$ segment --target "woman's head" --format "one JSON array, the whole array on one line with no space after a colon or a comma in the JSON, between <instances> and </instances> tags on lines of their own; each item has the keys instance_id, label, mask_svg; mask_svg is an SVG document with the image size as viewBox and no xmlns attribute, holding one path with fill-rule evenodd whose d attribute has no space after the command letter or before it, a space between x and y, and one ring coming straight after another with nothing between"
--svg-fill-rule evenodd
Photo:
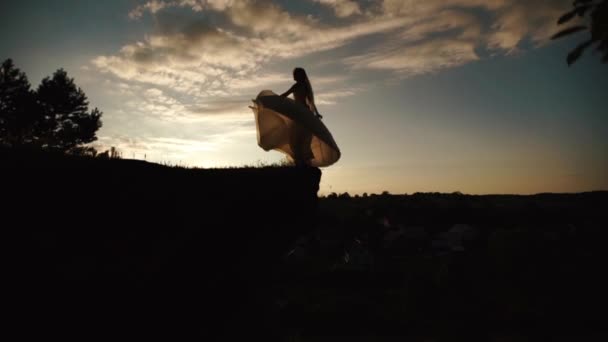
<instances>
[{"instance_id":1,"label":"woman's head","mask_svg":"<svg viewBox=\"0 0 608 342\"><path fill-rule=\"evenodd\" d=\"M294 69L293 74L294 80L297 82L304 82L308 81L308 78L306 73L304 69L299 67L298 67Z\"/></svg>"}]
</instances>

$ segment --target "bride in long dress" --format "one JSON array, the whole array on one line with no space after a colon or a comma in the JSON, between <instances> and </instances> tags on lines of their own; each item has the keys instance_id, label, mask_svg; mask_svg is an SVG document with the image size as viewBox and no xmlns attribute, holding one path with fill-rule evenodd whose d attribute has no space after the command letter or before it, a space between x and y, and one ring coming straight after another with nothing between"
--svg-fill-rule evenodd
<instances>
[{"instance_id":1,"label":"bride in long dress","mask_svg":"<svg viewBox=\"0 0 608 342\"><path fill-rule=\"evenodd\" d=\"M262 91L254 101L252 109L255 115L258 140L258 145L267 151L276 150L284 153L293 161L296 166L308 166L319 167L328 166L336 162L340 158L341 153L330 132L320 119L322 118L314 102L314 93L310 82L304 69L296 67L293 72L293 77L296 82L291 88L280 96L269 90ZM295 101L287 97L293 93Z\"/></svg>"},{"instance_id":2,"label":"bride in long dress","mask_svg":"<svg viewBox=\"0 0 608 342\"><path fill-rule=\"evenodd\" d=\"M319 113L314 102L314 93L311 84L305 71L303 68L295 68L293 72L293 77L296 82L291 88L281 95L282 97L286 97L293 93L296 102L307 107L317 118L321 119L322 117ZM312 132L307 128L302 125L295 124L293 128L293 134L291 135L290 144L294 154L294 159L296 166L305 165L310 165L310 160L314 158L314 156L311 148Z\"/></svg>"}]
</instances>

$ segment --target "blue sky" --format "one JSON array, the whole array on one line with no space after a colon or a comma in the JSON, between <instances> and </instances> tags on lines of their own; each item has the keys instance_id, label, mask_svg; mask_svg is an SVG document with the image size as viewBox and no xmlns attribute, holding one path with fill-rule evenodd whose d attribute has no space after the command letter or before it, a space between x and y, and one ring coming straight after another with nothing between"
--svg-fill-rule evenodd
<instances>
[{"instance_id":1,"label":"blue sky","mask_svg":"<svg viewBox=\"0 0 608 342\"><path fill-rule=\"evenodd\" d=\"M291 84L291 70L298 65L308 70L320 111L344 155L338 163L325 169L320 192L376 192L409 193L420 191L499 193L573 192L608 189L608 116L605 110L608 66L600 64L598 56L589 53L568 69L564 57L583 37L574 37L551 43L548 38L559 29L555 20L570 7L571 0L361 0L331 0L265 1L241 0L91 1L87 0L43 1L26 0L0 4L0 59L11 58L27 74L33 86L62 66L86 93L92 105L102 109L104 126L98 133L98 148L118 147L125 157L200 167L234 166L276 162L284 158L277 152L265 152L257 146L253 115L247 107L260 90L285 91Z\"/></svg>"}]
</instances>

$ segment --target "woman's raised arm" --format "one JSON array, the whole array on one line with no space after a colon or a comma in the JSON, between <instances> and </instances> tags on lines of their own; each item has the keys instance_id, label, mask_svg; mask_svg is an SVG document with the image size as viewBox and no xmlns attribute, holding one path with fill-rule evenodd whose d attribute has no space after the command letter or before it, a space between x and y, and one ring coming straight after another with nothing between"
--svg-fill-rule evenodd
<instances>
[{"instance_id":1,"label":"woman's raised arm","mask_svg":"<svg viewBox=\"0 0 608 342\"><path fill-rule=\"evenodd\" d=\"M294 84L291 88L284 93L279 96L286 97L293 93L296 85Z\"/></svg>"}]
</instances>

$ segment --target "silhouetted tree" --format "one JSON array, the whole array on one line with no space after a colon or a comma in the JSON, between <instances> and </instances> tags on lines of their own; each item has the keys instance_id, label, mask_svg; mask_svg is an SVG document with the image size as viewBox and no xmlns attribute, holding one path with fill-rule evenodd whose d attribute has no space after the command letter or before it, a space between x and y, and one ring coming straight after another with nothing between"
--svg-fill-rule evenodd
<instances>
[{"instance_id":1,"label":"silhouetted tree","mask_svg":"<svg viewBox=\"0 0 608 342\"><path fill-rule=\"evenodd\" d=\"M122 158L122 154L117 148L113 147L110 149L95 155L97 158L106 159L120 159Z\"/></svg>"},{"instance_id":2,"label":"silhouetted tree","mask_svg":"<svg viewBox=\"0 0 608 342\"><path fill-rule=\"evenodd\" d=\"M0 145L12 147L26 145L56 150L64 152L85 153L91 154L91 148L83 146L96 140L95 132L102 126L100 120L102 113L96 108L89 112L87 98L83 91L74 84L74 80L68 77L64 70L60 69L50 78L45 78L35 92L31 90L30 84L25 74L15 67L11 59L7 59L0 67Z\"/></svg>"},{"instance_id":3,"label":"silhouetted tree","mask_svg":"<svg viewBox=\"0 0 608 342\"><path fill-rule=\"evenodd\" d=\"M96 157L98 156L98 152L94 147L88 146L83 146L81 147L75 147L70 150L70 154L73 155L77 156Z\"/></svg>"},{"instance_id":4,"label":"silhouetted tree","mask_svg":"<svg viewBox=\"0 0 608 342\"><path fill-rule=\"evenodd\" d=\"M108 150L105 151L100 153L96 155L97 158L104 159L110 159L110 151Z\"/></svg>"},{"instance_id":5,"label":"silhouetted tree","mask_svg":"<svg viewBox=\"0 0 608 342\"><path fill-rule=\"evenodd\" d=\"M31 128L33 123L36 110L34 93L30 90L30 84L25 74L15 67L12 60L8 59L1 64L0 69L0 145L15 146L25 144L31 141Z\"/></svg>"},{"instance_id":6,"label":"silhouetted tree","mask_svg":"<svg viewBox=\"0 0 608 342\"><path fill-rule=\"evenodd\" d=\"M350 199L351 199L351 197L349 193L347 192L344 193L340 195L339 196L338 198L347 200Z\"/></svg>"},{"instance_id":7,"label":"silhouetted tree","mask_svg":"<svg viewBox=\"0 0 608 342\"><path fill-rule=\"evenodd\" d=\"M567 28L554 35L551 39L556 39L582 31L589 31L591 35L589 39L581 43L573 50L568 54L567 59L568 66L572 64L579 59L583 52L591 46L597 43L596 51L603 55L601 59L602 63L608 63L608 0L575 0L573 4L574 9L561 16L558 21L560 25L569 21L576 16L583 17L589 13L590 22L589 26L585 25L578 25Z\"/></svg>"},{"instance_id":8,"label":"silhouetted tree","mask_svg":"<svg viewBox=\"0 0 608 342\"><path fill-rule=\"evenodd\" d=\"M75 85L74 80L68 77L66 71L60 69L54 73L52 78L47 77L43 80L36 93L41 115L37 121L35 131L41 147L62 151L68 151L81 145L93 142L97 139L95 133L101 126L100 120L102 113L96 108L89 112L87 98L83 91Z\"/></svg>"},{"instance_id":9,"label":"silhouetted tree","mask_svg":"<svg viewBox=\"0 0 608 342\"><path fill-rule=\"evenodd\" d=\"M110 158L113 159L120 159L121 157L121 153L115 147L111 147L110 154Z\"/></svg>"}]
</instances>

